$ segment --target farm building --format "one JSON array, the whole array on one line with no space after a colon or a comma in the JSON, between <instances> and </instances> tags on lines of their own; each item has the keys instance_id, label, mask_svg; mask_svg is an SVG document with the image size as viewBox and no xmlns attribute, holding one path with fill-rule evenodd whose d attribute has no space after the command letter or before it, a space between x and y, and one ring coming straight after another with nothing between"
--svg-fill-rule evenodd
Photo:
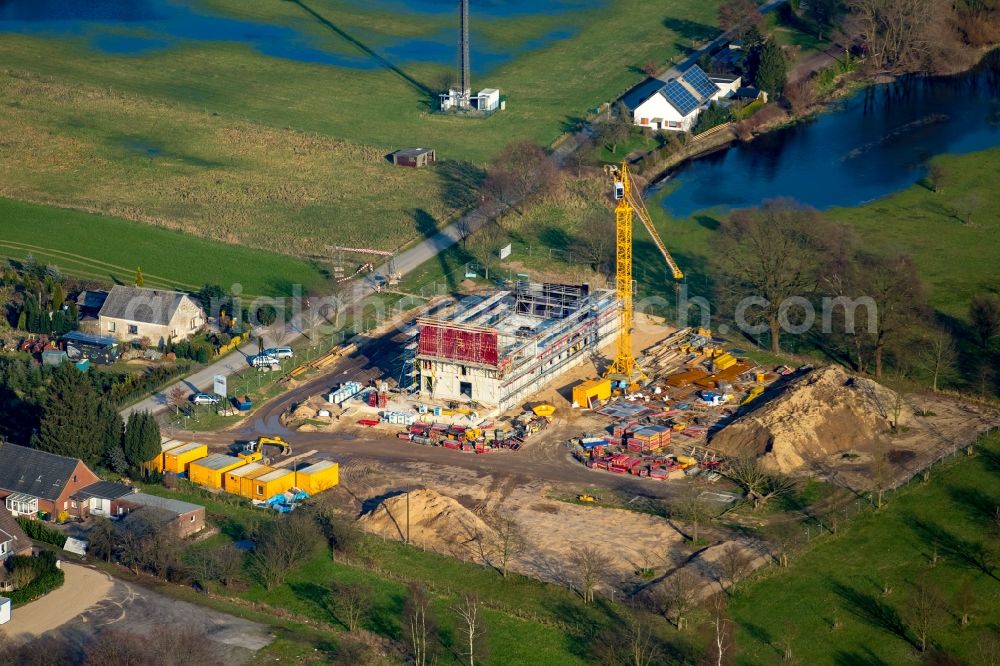
<instances>
[{"instance_id":1,"label":"farm building","mask_svg":"<svg viewBox=\"0 0 1000 666\"><path fill-rule=\"evenodd\" d=\"M505 411L567 370L583 361L614 335L618 318L618 303L612 290L590 290L589 285L543 284L521 282L512 291L504 290L468 299L448 315L418 320L415 368L420 395L424 398L484 406Z\"/></svg>"},{"instance_id":2,"label":"farm building","mask_svg":"<svg viewBox=\"0 0 1000 666\"><path fill-rule=\"evenodd\" d=\"M327 460L302 467L295 472L295 486L311 495L313 495L338 485L339 481L339 463Z\"/></svg>"},{"instance_id":3,"label":"farm building","mask_svg":"<svg viewBox=\"0 0 1000 666\"><path fill-rule=\"evenodd\" d=\"M681 75L671 80L636 105L633 110L633 121L635 125L652 129L685 132L693 128L701 111L708 107L711 102L730 97L740 88L740 77L721 76L709 77L698 65L694 65Z\"/></svg>"},{"instance_id":4,"label":"farm building","mask_svg":"<svg viewBox=\"0 0 1000 666\"><path fill-rule=\"evenodd\" d=\"M167 450L163 452L162 471L167 473L180 474L187 472L191 463L197 460L204 458L208 455L208 448L206 444L190 443L173 448Z\"/></svg>"},{"instance_id":5,"label":"farm building","mask_svg":"<svg viewBox=\"0 0 1000 666\"><path fill-rule=\"evenodd\" d=\"M214 454L192 462L188 468L189 481L207 488L222 489L224 474L247 463L241 458L224 454Z\"/></svg>"},{"instance_id":6,"label":"farm building","mask_svg":"<svg viewBox=\"0 0 1000 666\"><path fill-rule=\"evenodd\" d=\"M410 148L397 151L392 155L394 165L416 168L423 167L433 163L436 159L436 154L435 150L427 148Z\"/></svg>"}]
</instances>

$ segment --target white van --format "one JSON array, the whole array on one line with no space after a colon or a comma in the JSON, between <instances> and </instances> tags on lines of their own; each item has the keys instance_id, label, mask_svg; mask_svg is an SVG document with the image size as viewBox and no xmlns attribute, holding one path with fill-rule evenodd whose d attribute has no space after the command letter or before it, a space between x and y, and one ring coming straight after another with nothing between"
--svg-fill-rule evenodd
<instances>
[{"instance_id":1,"label":"white van","mask_svg":"<svg viewBox=\"0 0 1000 666\"><path fill-rule=\"evenodd\" d=\"M289 347L277 347L275 348L269 348L264 350L263 354L279 359L291 358L293 355L293 350Z\"/></svg>"}]
</instances>

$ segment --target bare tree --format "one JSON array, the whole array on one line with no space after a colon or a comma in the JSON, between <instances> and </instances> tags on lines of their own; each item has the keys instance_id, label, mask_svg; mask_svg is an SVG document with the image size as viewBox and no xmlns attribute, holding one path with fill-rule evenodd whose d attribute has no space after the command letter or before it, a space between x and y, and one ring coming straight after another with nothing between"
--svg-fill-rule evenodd
<instances>
[{"instance_id":1,"label":"bare tree","mask_svg":"<svg viewBox=\"0 0 1000 666\"><path fill-rule=\"evenodd\" d=\"M186 403L186 391L180 386L174 386L167 394L168 405L173 407L175 410L175 415L179 414L181 409Z\"/></svg>"},{"instance_id":2,"label":"bare tree","mask_svg":"<svg viewBox=\"0 0 1000 666\"><path fill-rule=\"evenodd\" d=\"M703 496L701 489L695 486L687 486L678 501L679 516L691 526L691 541L697 543L700 538L700 526L711 518L712 512L710 506Z\"/></svg>"},{"instance_id":3,"label":"bare tree","mask_svg":"<svg viewBox=\"0 0 1000 666\"><path fill-rule=\"evenodd\" d=\"M765 470L755 455L751 454L746 454L730 460L724 471L726 475L742 487L756 508L762 506L770 499L787 494L794 489L794 481L788 477L778 473Z\"/></svg>"},{"instance_id":4,"label":"bare tree","mask_svg":"<svg viewBox=\"0 0 1000 666\"><path fill-rule=\"evenodd\" d=\"M946 173L944 167L938 163L933 163L928 168L928 172L927 179L931 189L935 193L941 193L944 189L944 184L946 177Z\"/></svg>"},{"instance_id":5,"label":"bare tree","mask_svg":"<svg viewBox=\"0 0 1000 666\"><path fill-rule=\"evenodd\" d=\"M258 577L266 589L272 589L283 582L291 568L314 551L319 542L320 536L318 528L312 516L305 512L295 512L288 516L264 525L250 558L251 568Z\"/></svg>"},{"instance_id":6,"label":"bare tree","mask_svg":"<svg viewBox=\"0 0 1000 666\"><path fill-rule=\"evenodd\" d=\"M881 509L883 504L884 493L891 481L892 476L887 452L885 443L881 441L877 441L870 468L873 486L875 492L876 504L876 508Z\"/></svg>"},{"instance_id":7,"label":"bare tree","mask_svg":"<svg viewBox=\"0 0 1000 666\"><path fill-rule=\"evenodd\" d=\"M608 277L612 276L615 259L615 218L605 210L589 209L584 215L580 226L581 231L575 238L572 246L574 253L578 254L590 263L592 269Z\"/></svg>"},{"instance_id":8,"label":"bare tree","mask_svg":"<svg viewBox=\"0 0 1000 666\"><path fill-rule=\"evenodd\" d=\"M358 582L348 582L332 585L330 592L330 605L339 621L352 633L359 629L362 621L372 607L372 590L368 585Z\"/></svg>"},{"instance_id":9,"label":"bare tree","mask_svg":"<svg viewBox=\"0 0 1000 666\"><path fill-rule=\"evenodd\" d=\"M941 38L934 31L940 25L933 19L941 14L935 10L935 3L931 0L849 0L847 4L852 17L852 37L867 45L869 66L877 73L895 73L914 70L923 70L930 66L934 52L934 41Z\"/></svg>"},{"instance_id":10,"label":"bare tree","mask_svg":"<svg viewBox=\"0 0 1000 666\"><path fill-rule=\"evenodd\" d=\"M493 220L482 226L473 237L473 245L472 252L476 259L483 267L485 271L485 277L489 279L490 273L499 262L499 251L510 242L509 236L497 220Z\"/></svg>"},{"instance_id":11,"label":"bare tree","mask_svg":"<svg viewBox=\"0 0 1000 666\"><path fill-rule=\"evenodd\" d=\"M976 660L973 662L981 666L1000 666L1000 631L993 627L982 629L975 642L976 646L975 652Z\"/></svg>"},{"instance_id":12,"label":"bare tree","mask_svg":"<svg viewBox=\"0 0 1000 666\"><path fill-rule=\"evenodd\" d=\"M617 151L619 144L627 140L631 131L628 126L613 119L604 122L598 123L594 129L596 142L602 145L614 155Z\"/></svg>"},{"instance_id":13,"label":"bare tree","mask_svg":"<svg viewBox=\"0 0 1000 666\"><path fill-rule=\"evenodd\" d=\"M477 595L473 593L466 593L452 609L457 615L460 621L458 631L461 637L459 650L460 654L468 660L469 666L475 666L476 657L481 657L485 635L485 625L482 613L482 607Z\"/></svg>"},{"instance_id":14,"label":"bare tree","mask_svg":"<svg viewBox=\"0 0 1000 666\"><path fill-rule=\"evenodd\" d=\"M740 327L762 325L770 334L770 348L773 353L779 353L783 319L791 320L796 311L788 306L794 299L809 298L817 292L822 268L830 260L829 243L838 236L835 228L819 213L786 200L768 201L760 210L736 210L719 227L719 240L715 254L720 303L732 309L734 318Z\"/></svg>"},{"instance_id":15,"label":"bare tree","mask_svg":"<svg viewBox=\"0 0 1000 666\"><path fill-rule=\"evenodd\" d=\"M802 536L801 531L796 523L783 522L772 525L766 530L766 538L773 551L775 559L780 567L788 567L790 556L794 549L801 544Z\"/></svg>"},{"instance_id":16,"label":"bare tree","mask_svg":"<svg viewBox=\"0 0 1000 666\"><path fill-rule=\"evenodd\" d=\"M940 594L936 588L925 579L920 579L915 586L905 609L906 618L917 639L919 650L924 653L927 649L930 635L942 622L944 618L944 604Z\"/></svg>"},{"instance_id":17,"label":"bare tree","mask_svg":"<svg viewBox=\"0 0 1000 666\"><path fill-rule=\"evenodd\" d=\"M499 214L512 211L522 215L522 205L552 190L558 182L558 169L539 146L528 141L518 141L508 145L500 154L489 168L482 186L482 192L486 202L500 207Z\"/></svg>"},{"instance_id":18,"label":"bare tree","mask_svg":"<svg viewBox=\"0 0 1000 666\"><path fill-rule=\"evenodd\" d=\"M726 32L732 32L737 39L742 39L750 29L755 27L759 29L763 23L763 17L753 0L727 0L719 6L718 13L719 25Z\"/></svg>"},{"instance_id":19,"label":"bare tree","mask_svg":"<svg viewBox=\"0 0 1000 666\"><path fill-rule=\"evenodd\" d=\"M811 79L804 79L787 85L784 91L784 95L790 106L793 113L797 115L803 114L810 110L817 102L817 93L815 85Z\"/></svg>"},{"instance_id":20,"label":"bare tree","mask_svg":"<svg viewBox=\"0 0 1000 666\"><path fill-rule=\"evenodd\" d=\"M711 666L725 666L734 662L735 655L735 629L733 621L729 617L726 597L722 594L717 594L708 601L709 623L711 632L704 663Z\"/></svg>"},{"instance_id":21,"label":"bare tree","mask_svg":"<svg viewBox=\"0 0 1000 666\"><path fill-rule=\"evenodd\" d=\"M672 621L678 630L683 630L687 623L688 615L695 605L698 586L698 581L694 574L682 569L670 576L666 581L662 596L661 612L668 621Z\"/></svg>"},{"instance_id":22,"label":"bare tree","mask_svg":"<svg viewBox=\"0 0 1000 666\"><path fill-rule=\"evenodd\" d=\"M523 553L527 545L523 532L517 522L509 512L500 512L487 522L493 530L491 545L492 554L503 577L507 577L511 561Z\"/></svg>"},{"instance_id":23,"label":"bare tree","mask_svg":"<svg viewBox=\"0 0 1000 666\"><path fill-rule=\"evenodd\" d=\"M720 559L720 563L724 581L728 581L730 591L734 592L737 586L751 571L753 559L747 552L745 546L732 542L723 547Z\"/></svg>"},{"instance_id":24,"label":"bare tree","mask_svg":"<svg viewBox=\"0 0 1000 666\"><path fill-rule=\"evenodd\" d=\"M957 350L953 337L944 331L936 330L929 334L922 342L920 354L921 365L930 373L932 380L932 391L939 392L939 379L946 378L955 371L957 360Z\"/></svg>"},{"instance_id":25,"label":"bare tree","mask_svg":"<svg viewBox=\"0 0 1000 666\"><path fill-rule=\"evenodd\" d=\"M426 588L417 583L410 583L407 596L404 602L403 613L404 622L403 631L410 650L410 655L415 666L426 666L431 661L433 650L432 638L435 632L435 625L430 596Z\"/></svg>"},{"instance_id":26,"label":"bare tree","mask_svg":"<svg viewBox=\"0 0 1000 666\"><path fill-rule=\"evenodd\" d=\"M964 626L969 624L976 609L976 598L975 589L970 579L967 578L962 580L954 595L953 605L959 617L960 624Z\"/></svg>"},{"instance_id":27,"label":"bare tree","mask_svg":"<svg viewBox=\"0 0 1000 666\"><path fill-rule=\"evenodd\" d=\"M648 666L661 661L662 655L657 642L653 625L647 616L636 611L632 611L625 614L625 630L623 638L623 662L629 666Z\"/></svg>"},{"instance_id":28,"label":"bare tree","mask_svg":"<svg viewBox=\"0 0 1000 666\"><path fill-rule=\"evenodd\" d=\"M594 599L594 593L609 563L609 559L605 553L593 546L586 546L575 551L569 561L575 570L579 583L579 591L585 603L591 603Z\"/></svg>"}]
</instances>

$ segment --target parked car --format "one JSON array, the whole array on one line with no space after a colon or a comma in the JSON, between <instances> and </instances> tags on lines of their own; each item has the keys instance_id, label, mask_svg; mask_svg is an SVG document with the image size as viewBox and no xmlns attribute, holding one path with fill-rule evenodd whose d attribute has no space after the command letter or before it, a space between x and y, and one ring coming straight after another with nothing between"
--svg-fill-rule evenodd
<instances>
[{"instance_id":1,"label":"parked car","mask_svg":"<svg viewBox=\"0 0 1000 666\"><path fill-rule=\"evenodd\" d=\"M217 404L220 400L218 396L206 393L194 393L189 398L192 403L202 405L212 405Z\"/></svg>"},{"instance_id":2,"label":"parked car","mask_svg":"<svg viewBox=\"0 0 1000 666\"><path fill-rule=\"evenodd\" d=\"M279 359L291 358L293 355L293 350L289 347L278 347L274 348L269 348L264 350L263 354L269 356Z\"/></svg>"},{"instance_id":3,"label":"parked car","mask_svg":"<svg viewBox=\"0 0 1000 666\"><path fill-rule=\"evenodd\" d=\"M255 356L250 357L249 361L252 366L256 368L275 366L280 364L278 359L272 355L264 354L260 354Z\"/></svg>"}]
</instances>

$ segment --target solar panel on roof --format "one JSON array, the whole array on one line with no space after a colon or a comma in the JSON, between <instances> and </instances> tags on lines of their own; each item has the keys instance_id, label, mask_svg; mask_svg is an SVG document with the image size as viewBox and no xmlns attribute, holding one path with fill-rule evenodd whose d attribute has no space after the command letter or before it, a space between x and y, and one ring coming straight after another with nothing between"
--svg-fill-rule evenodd
<instances>
[{"instance_id":1,"label":"solar panel on roof","mask_svg":"<svg viewBox=\"0 0 1000 666\"><path fill-rule=\"evenodd\" d=\"M670 81L663 89L663 93L666 98L681 114L686 116L699 106L699 101L692 96L678 81Z\"/></svg>"},{"instance_id":2,"label":"solar panel on roof","mask_svg":"<svg viewBox=\"0 0 1000 666\"><path fill-rule=\"evenodd\" d=\"M715 84L711 81L700 67L694 66L683 74L683 79L704 98L708 98L715 94L718 90Z\"/></svg>"}]
</instances>

